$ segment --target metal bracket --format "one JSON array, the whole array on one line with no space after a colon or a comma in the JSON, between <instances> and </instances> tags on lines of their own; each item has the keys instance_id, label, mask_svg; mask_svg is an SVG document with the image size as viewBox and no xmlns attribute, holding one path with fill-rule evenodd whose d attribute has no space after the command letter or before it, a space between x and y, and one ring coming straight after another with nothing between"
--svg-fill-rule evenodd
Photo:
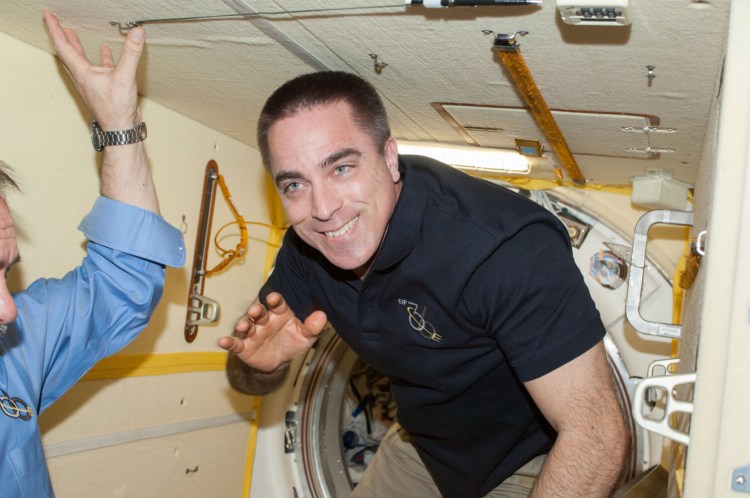
<instances>
[{"instance_id":1,"label":"metal bracket","mask_svg":"<svg viewBox=\"0 0 750 498\"><path fill-rule=\"evenodd\" d=\"M675 399L674 390L676 386L684 384L694 383L696 379L696 373L686 373L684 374L674 374L663 376L646 378L641 380L636 387L634 395L632 413L635 420L642 428L663 436L685 445L689 445L689 435L672 427L669 422L673 414L678 412L692 414L694 403ZM660 389L666 392L665 411L663 417L659 420L645 418L643 414L644 406L648 392L653 389Z\"/></svg>"},{"instance_id":2,"label":"metal bracket","mask_svg":"<svg viewBox=\"0 0 750 498\"><path fill-rule=\"evenodd\" d=\"M641 127L632 126L622 127L620 131L631 133L642 133L646 134L653 133L675 133L679 130L669 127L664 127L652 126L648 125Z\"/></svg>"},{"instance_id":3,"label":"metal bracket","mask_svg":"<svg viewBox=\"0 0 750 498\"><path fill-rule=\"evenodd\" d=\"M732 480L731 487L733 491L737 491L746 493L750 493L750 465L745 465L747 466L740 467L733 470L732 475Z\"/></svg>"},{"instance_id":4,"label":"metal bracket","mask_svg":"<svg viewBox=\"0 0 750 498\"><path fill-rule=\"evenodd\" d=\"M517 36L524 36L528 35L528 31L518 31L511 34L496 34L493 49L504 52L518 52L519 45L516 39ZM490 33L489 31L486 33Z\"/></svg>"},{"instance_id":5,"label":"metal bracket","mask_svg":"<svg viewBox=\"0 0 750 498\"><path fill-rule=\"evenodd\" d=\"M647 377L655 377L654 373L656 368L663 368L664 372L663 376L674 375L674 371L671 367L680 363L680 358L665 358L667 359L656 360L650 363L648 367L647 373Z\"/></svg>"},{"instance_id":6,"label":"metal bracket","mask_svg":"<svg viewBox=\"0 0 750 498\"><path fill-rule=\"evenodd\" d=\"M707 230L703 230L693 239L691 241L690 248L692 253L700 257L705 256L705 250Z\"/></svg>"},{"instance_id":7,"label":"metal bracket","mask_svg":"<svg viewBox=\"0 0 750 498\"><path fill-rule=\"evenodd\" d=\"M198 325L218 321L219 311L219 303L202 295L205 281L206 272L205 267L213 214L216 189L219 177L218 166L214 160L210 160L207 165L205 171L203 194L200 211L200 221L198 227L192 272L190 290L188 298L186 319L184 331L185 342L193 342L197 336Z\"/></svg>"},{"instance_id":8,"label":"metal bracket","mask_svg":"<svg viewBox=\"0 0 750 498\"><path fill-rule=\"evenodd\" d=\"M635 148L629 147L625 149L627 152L640 153L646 154L650 157L653 157L658 154L665 153L673 153L677 151L672 148L660 148L648 146L644 148Z\"/></svg>"},{"instance_id":9,"label":"metal bracket","mask_svg":"<svg viewBox=\"0 0 750 498\"><path fill-rule=\"evenodd\" d=\"M286 412L285 417L284 446L284 452L287 454L294 453L297 440L297 427L296 412L291 410Z\"/></svg>"},{"instance_id":10,"label":"metal bracket","mask_svg":"<svg viewBox=\"0 0 750 498\"><path fill-rule=\"evenodd\" d=\"M191 296L191 302L188 307L189 311L187 321L187 325L197 327L198 325L216 322L219 318L220 306L218 302L208 297L195 292Z\"/></svg>"},{"instance_id":11,"label":"metal bracket","mask_svg":"<svg viewBox=\"0 0 750 498\"><path fill-rule=\"evenodd\" d=\"M677 325L648 321L642 318L640 314L640 305L646 257L647 234L650 227L655 224L693 225L693 213L685 211L655 210L647 213L640 218L636 225L634 233L626 306L626 317L630 324L639 332L643 334L674 338L681 338L682 325Z\"/></svg>"}]
</instances>

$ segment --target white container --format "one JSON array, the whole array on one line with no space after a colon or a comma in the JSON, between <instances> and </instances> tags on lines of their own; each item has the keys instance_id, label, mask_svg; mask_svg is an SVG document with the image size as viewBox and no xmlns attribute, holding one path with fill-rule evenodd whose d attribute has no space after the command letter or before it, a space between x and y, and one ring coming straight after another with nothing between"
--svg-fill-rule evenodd
<instances>
[{"instance_id":1,"label":"white container","mask_svg":"<svg viewBox=\"0 0 750 498\"><path fill-rule=\"evenodd\" d=\"M688 202L688 191L690 186L685 183L657 173L632 178L632 186L631 201L635 204L652 209L688 210Z\"/></svg>"}]
</instances>

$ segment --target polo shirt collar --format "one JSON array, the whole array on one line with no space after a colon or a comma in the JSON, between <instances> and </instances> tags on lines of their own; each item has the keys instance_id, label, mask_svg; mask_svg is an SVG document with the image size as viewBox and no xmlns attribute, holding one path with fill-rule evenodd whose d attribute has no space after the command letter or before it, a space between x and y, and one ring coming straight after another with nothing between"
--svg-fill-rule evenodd
<instances>
[{"instance_id":1,"label":"polo shirt collar","mask_svg":"<svg viewBox=\"0 0 750 498\"><path fill-rule=\"evenodd\" d=\"M371 270L382 271L396 264L407 256L416 245L425 210L427 196L423 185L417 182L411 164L400 156L399 161L399 167L402 177L402 188L393 213L390 220L385 239L373 263Z\"/></svg>"}]
</instances>

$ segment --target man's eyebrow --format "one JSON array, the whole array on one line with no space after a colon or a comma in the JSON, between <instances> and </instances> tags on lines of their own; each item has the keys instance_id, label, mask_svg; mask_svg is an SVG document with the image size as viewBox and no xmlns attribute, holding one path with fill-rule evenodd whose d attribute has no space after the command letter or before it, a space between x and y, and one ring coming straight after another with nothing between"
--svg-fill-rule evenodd
<instances>
[{"instance_id":1,"label":"man's eyebrow","mask_svg":"<svg viewBox=\"0 0 750 498\"><path fill-rule=\"evenodd\" d=\"M296 171L284 171L279 173L274 177L274 182L278 188L284 181L304 179L304 175Z\"/></svg>"},{"instance_id":2,"label":"man's eyebrow","mask_svg":"<svg viewBox=\"0 0 750 498\"><path fill-rule=\"evenodd\" d=\"M325 158L319 163L318 167L322 169L344 158L350 156L354 156L359 157L363 154L359 150L352 148L345 148L338 151L334 152Z\"/></svg>"},{"instance_id":3,"label":"man's eyebrow","mask_svg":"<svg viewBox=\"0 0 750 498\"><path fill-rule=\"evenodd\" d=\"M321 161L317 166L322 169L340 160L349 156L354 156L359 157L363 154L359 150L352 148L346 148L339 150L332 153ZM283 171L274 176L274 181L278 188L284 181L305 179L305 176L301 173L297 171Z\"/></svg>"}]
</instances>

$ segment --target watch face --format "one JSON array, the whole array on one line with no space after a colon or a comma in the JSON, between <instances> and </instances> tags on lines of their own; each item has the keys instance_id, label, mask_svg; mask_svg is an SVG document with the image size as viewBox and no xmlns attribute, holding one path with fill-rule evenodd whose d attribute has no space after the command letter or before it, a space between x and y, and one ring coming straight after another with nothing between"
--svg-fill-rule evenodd
<instances>
[{"instance_id":1,"label":"watch face","mask_svg":"<svg viewBox=\"0 0 750 498\"><path fill-rule=\"evenodd\" d=\"M100 127L96 121L92 120L90 124L90 131L91 141L95 151L99 152L103 150L104 147L102 143L102 131Z\"/></svg>"}]
</instances>

